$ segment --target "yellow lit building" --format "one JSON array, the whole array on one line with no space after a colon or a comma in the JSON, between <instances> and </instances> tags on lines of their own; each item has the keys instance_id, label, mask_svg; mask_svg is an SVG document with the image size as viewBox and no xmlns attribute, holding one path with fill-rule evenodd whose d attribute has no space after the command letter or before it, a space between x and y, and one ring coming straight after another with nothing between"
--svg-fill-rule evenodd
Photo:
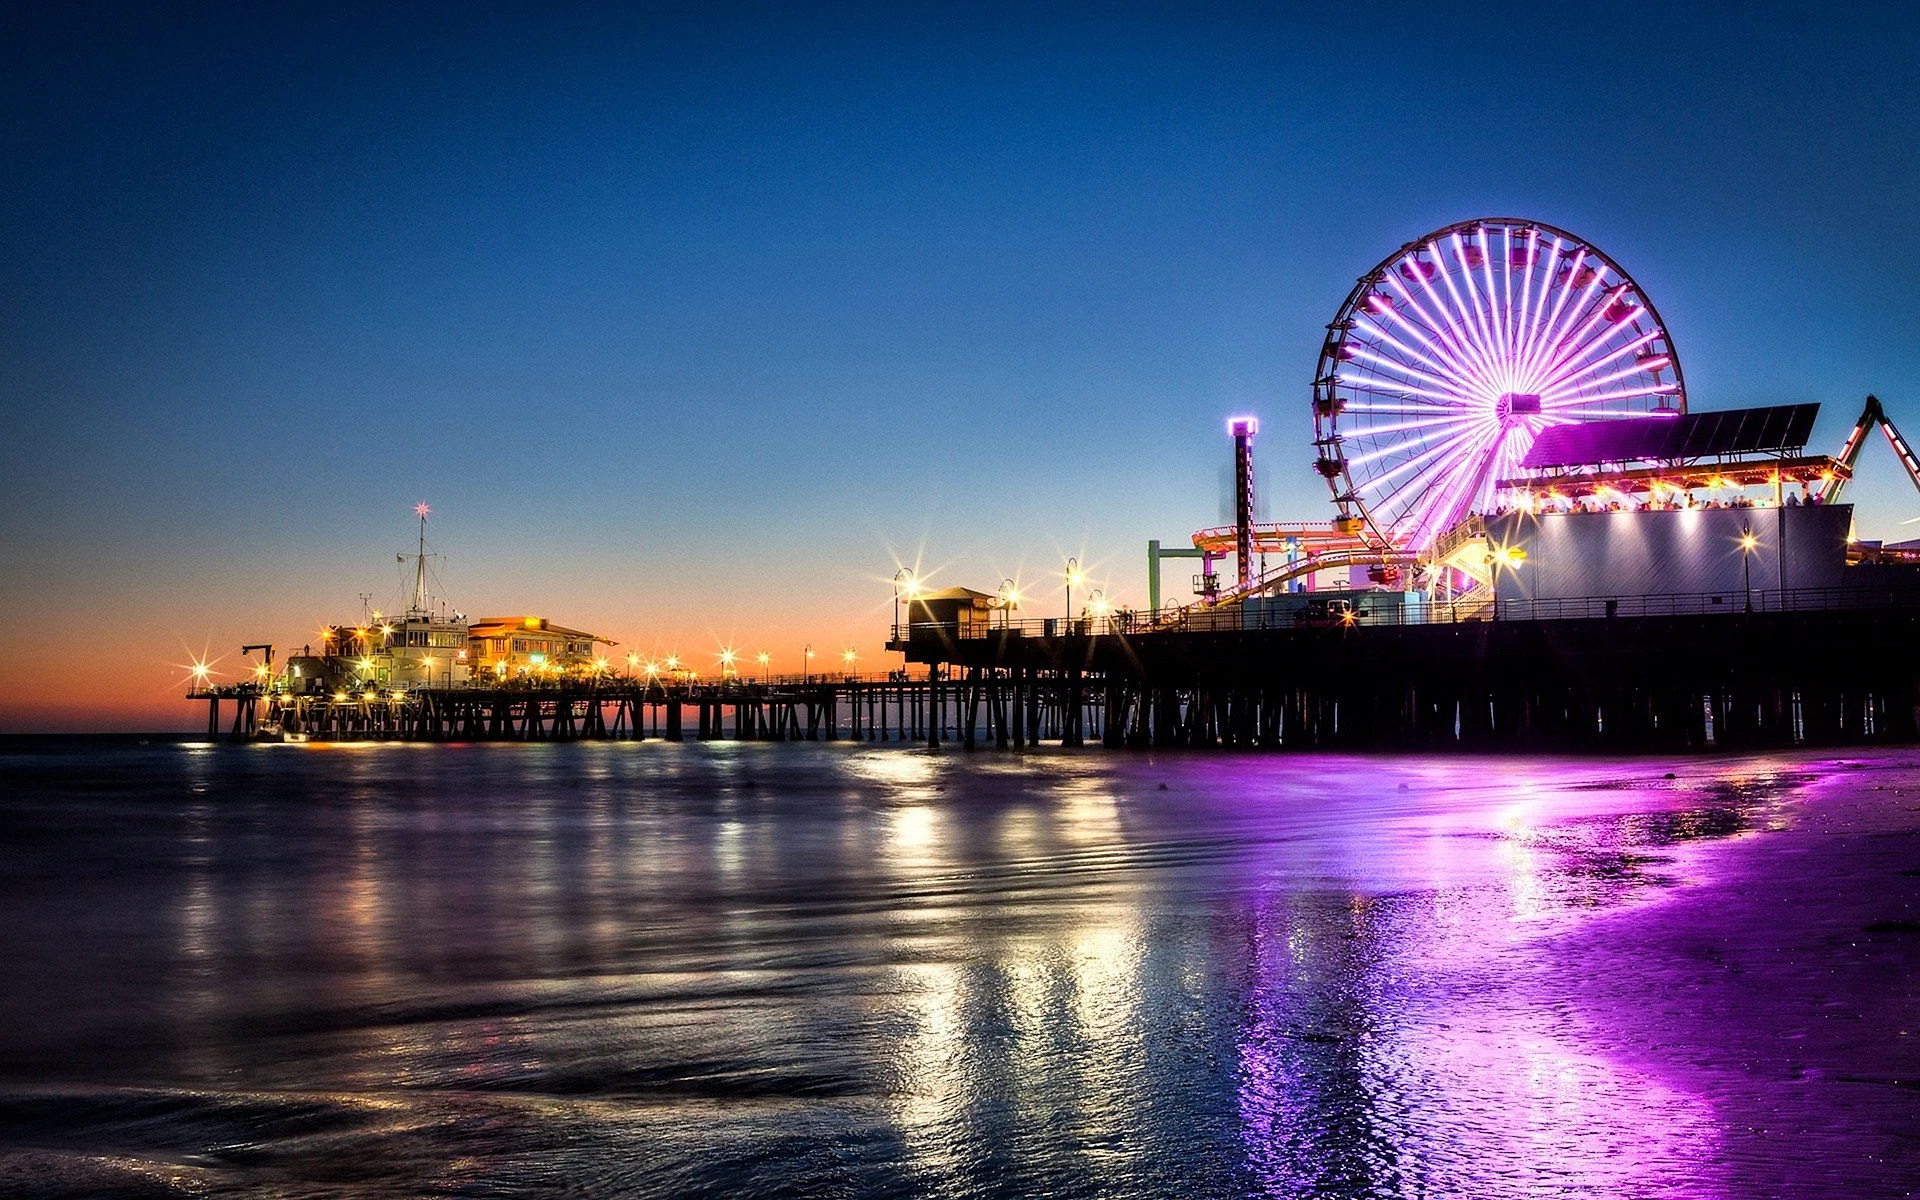
<instances>
[{"instance_id":1,"label":"yellow lit building","mask_svg":"<svg viewBox=\"0 0 1920 1200\"><path fill-rule=\"evenodd\" d=\"M593 671L597 664L596 644L611 646L618 643L603 636L555 624L539 616L486 617L468 623L468 663L475 679L552 676Z\"/></svg>"}]
</instances>

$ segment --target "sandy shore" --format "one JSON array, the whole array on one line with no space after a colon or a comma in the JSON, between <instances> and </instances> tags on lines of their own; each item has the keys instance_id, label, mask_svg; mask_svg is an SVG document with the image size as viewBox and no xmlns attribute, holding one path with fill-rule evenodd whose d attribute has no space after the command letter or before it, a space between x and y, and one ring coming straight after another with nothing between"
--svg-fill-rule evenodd
<instances>
[{"instance_id":1,"label":"sandy shore","mask_svg":"<svg viewBox=\"0 0 1920 1200\"><path fill-rule=\"evenodd\" d=\"M1801 755L1773 760L1814 777L1768 810L1760 829L1681 857L1682 871L1699 875L1655 902L1599 917L1562 938L1554 969L1570 989L1592 1045L1708 1100L1722 1127L1720 1163L1703 1165L1705 1176L1721 1175L1727 1195L1801 1197L1905 1196L1920 1193L1920 853L1920 752L1877 752L1871 758ZM1621 943L1638 944L1638 953L1621 954Z\"/></svg>"}]
</instances>

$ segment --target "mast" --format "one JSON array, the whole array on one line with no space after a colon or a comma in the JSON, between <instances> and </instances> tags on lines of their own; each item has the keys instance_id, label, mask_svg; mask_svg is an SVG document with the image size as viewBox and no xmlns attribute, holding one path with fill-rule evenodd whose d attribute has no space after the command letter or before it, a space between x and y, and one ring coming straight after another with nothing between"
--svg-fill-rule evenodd
<instances>
[{"instance_id":1,"label":"mast","mask_svg":"<svg viewBox=\"0 0 1920 1200\"><path fill-rule=\"evenodd\" d=\"M419 542L416 560L416 580L413 599L409 615L425 616L427 612L427 574L424 544L424 533L430 508L424 501L416 505L416 513L419 519Z\"/></svg>"}]
</instances>

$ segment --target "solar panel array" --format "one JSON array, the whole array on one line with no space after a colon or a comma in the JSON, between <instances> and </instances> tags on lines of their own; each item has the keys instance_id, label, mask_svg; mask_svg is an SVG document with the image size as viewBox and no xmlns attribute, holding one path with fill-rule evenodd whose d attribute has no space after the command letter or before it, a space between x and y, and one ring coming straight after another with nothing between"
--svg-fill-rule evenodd
<instances>
[{"instance_id":1,"label":"solar panel array","mask_svg":"<svg viewBox=\"0 0 1920 1200\"><path fill-rule=\"evenodd\" d=\"M1671 461L1754 453L1799 451L1808 443L1819 408L1817 403L1660 416L1613 419L1550 427L1541 433L1520 464L1523 468L1538 469L1643 461Z\"/></svg>"}]
</instances>

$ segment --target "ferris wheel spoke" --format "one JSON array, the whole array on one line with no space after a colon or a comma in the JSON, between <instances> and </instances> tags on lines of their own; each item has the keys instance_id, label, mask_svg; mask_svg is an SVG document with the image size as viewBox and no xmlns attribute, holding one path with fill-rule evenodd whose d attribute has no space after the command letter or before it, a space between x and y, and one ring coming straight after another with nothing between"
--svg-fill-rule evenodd
<instances>
[{"instance_id":1,"label":"ferris wheel spoke","mask_svg":"<svg viewBox=\"0 0 1920 1200\"><path fill-rule=\"evenodd\" d=\"M1553 375L1542 382L1540 393L1544 396L1561 388L1584 374L1601 369L1629 354L1635 354L1660 336L1657 329L1607 349L1614 331L1608 331L1591 340L1584 349ZM1645 371L1645 367L1636 359L1631 369L1635 373ZM1603 382L1599 380L1587 380L1588 385Z\"/></svg>"},{"instance_id":2,"label":"ferris wheel spoke","mask_svg":"<svg viewBox=\"0 0 1920 1200\"><path fill-rule=\"evenodd\" d=\"M1551 423L1560 424L1591 423L1602 421L1623 421L1653 419L1672 414L1649 408L1623 408L1619 399L1610 397L1605 399L1595 398L1591 402L1603 406L1590 409L1584 407L1590 401L1584 400L1568 404L1549 407L1541 416Z\"/></svg>"},{"instance_id":3,"label":"ferris wheel spoke","mask_svg":"<svg viewBox=\"0 0 1920 1200\"><path fill-rule=\"evenodd\" d=\"M1469 504L1477 488L1474 476L1476 469L1485 459L1487 450L1501 434L1494 428L1484 432L1480 438L1463 449L1456 461L1433 473L1424 486L1402 509L1402 520L1413 539L1421 544L1429 540L1427 535L1441 532L1440 526L1451 524L1463 504Z\"/></svg>"},{"instance_id":4,"label":"ferris wheel spoke","mask_svg":"<svg viewBox=\"0 0 1920 1200\"><path fill-rule=\"evenodd\" d=\"M1459 448L1458 456L1428 481L1430 485L1452 486L1462 482L1462 477L1471 472L1476 461L1484 451L1501 434L1501 427L1493 424L1484 424L1474 432L1474 436ZM1414 501L1409 501L1408 508L1412 507Z\"/></svg>"},{"instance_id":5,"label":"ferris wheel spoke","mask_svg":"<svg viewBox=\"0 0 1920 1200\"><path fill-rule=\"evenodd\" d=\"M1489 384L1495 393L1513 391L1511 363L1499 310L1499 303L1493 264L1493 250L1484 224L1476 231L1481 257L1477 281L1473 270L1465 272L1464 278L1469 294L1480 313L1485 330L1484 343L1490 364Z\"/></svg>"},{"instance_id":6,"label":"ferris wheel spoke","mask_svg":"<svg viewBox=\"0 0 1920 1200\"><path fill-rule=\"evenodd\" d=\"M1387 507L1402 490L1430 469L1434 458L1475 435L1469 431L1449 439L1444 443L1392 468L1373 478L1355 490L1360 492L1399 480L1399 483L1378 495L1373 503L1380 507Z\"/></svg>"},{"instance_id":7,"label":"ferris wheel spoke","mask_svg":"<svg viewBox=\"0 0 1920 1200\"><path fill-rule=\"evenodd\" d=\"M1606 319L1611 304L1627 293L1627 285L1622 284L1608 290L1592 308L1577 329L1561 339L1553 357L1544 366L1541 373L1550 377L1564 366L1569 359L1584 351L1589 344L1588 337L1600 323Z\"/></svg>"},{"instance_id":8,"label":"ferris wheel spoke","mask_svg":"<svg viewBox=\"0 0 1920 1200\"><path fill-rule=\"evenodd\" d=\"M1501 391L1512 391L1512 368L1511 339L1506 318L1510 303L1510 286L1507 300L1503 302L1496 293L1491 248L1486 228L1483 224L1478 231L1482 252L1482 268L1489 319L1495 335L1494 342L1497 359L1503 373ZM1502 238L1503 277L1511 284L1511 227L1503 227Z\"/></svg>"},{"instance_id":9,"label":"ferris wheel spoke","mask_svg":"<svg viewBox=\"0 0 1920 1200\"><path fill-rule=\"evenodd\" d=\"M1356 317L1356 329L1393 348L1406 357L1420 363L1428 369L1448 376L1454 382L1463 386L1469 386L1469 379L1450 361L1444 363L1435 360L1432 356L1404 343L1379 321L1376 316L1365 325L1360 325ZM1422 344L1432 345L1421 338Z\"/></svg>"},{"instance_id":10,"label":"ferris wheel spoke","mask_svg":"<svg viewBox=\"0 0 1920 1200\"><path fill-rule=\"evenodd\" d=\"M1452 363L1465 382L1478 378L1479 373L1458 333L1452 331L1451 317L1447 315L1427 281L1422 280L1421 285L1434 299L1445 319L1436 319L1416 297L1412 291L1391 275L1386 279L1404 303L1434 335L1438 342L1428 342L1443 358Z\"/></svg>"},{"instance_id":11,"label":"ferris wheel spoke","mask_svg":"<svg viewBox=\"0 0 1920 1200\"><path fill-rule=\"evenodd\" d=\"M1513 304L1514 262L1514 231L1511 226L1503 227L1503 246L1505 251L1502 278L1503 282L1502 301L1499 314L1503 331L1503 362L1511 373L1516 363L1517 328L1516 323L1516 311ZM1524 270L1530 273L1532 262L1531 252L1524 254Z\"/></svg>"},{"instance_id":12,"label":"ferris wheel spoke","mask_svg":"<svg viewBox=\"0 0 1920 1200\"><path fill-rule=\"evenodd\" d=\"M1470 328L1462 328L1458 322L1453 327L1460 329L1463 341L1470 349L1478 367L1478 373L1481 378L1491 381L1497 374L1496 365L1487 346ZM1468 311L1451 272L1437 272L1453 303L1453 310L1448 310L1429 280L1422 285L1434 295L1436 304L1452 319L1451 312L1458 312L1463 315ZM1439 254L1430 241L1429 245L1438 261Z\"/></svg>"},{"instance_id":13,"label":"ferris wheel spoke","mask_svg":"<svg viewBox=\"0 0 1920 1200\"><path fill-rule=\"evenodd\" d=\"M1601 283L1605 272L1593 267L1594 275L1584 287L1576 287L1573 282L1587 266L1587 250L1582 246L1567 263L1564 287L1558 273L1547 285L1558 293L1543 336L1537 337L1533 353L1525 365L1526 373L1536 376L1544 370L1565 327L1562 323L1575 319L1569 313L1569 304L1577 293L1581 299L1570 308L1573 314L1584 310L1592 293Z\"/></svg>"},{"instance_id":14,"label":"ferris wheel spoke","mask_svg":"<svg viewBox=\"0 0 1920 1200\"><path fill-rule=\"evenodd\" d=\"M1452 397L1405 385L1397 387L1380 388L1371 386L1357 391L1363 391L1368 396L1377 396L1389 404L1385 409L1370 403L1350 407L1361 413L1390 412L1429 416L1444 415L1471 416L1474 410Z\"/></svg>"},{"instance_id":15,"label":"ferris wheel spoke","mask_svg":"<svg viewBox=\"0 0 1920 1200\"><path fill-rule=\"evenodd\" d=\"M1604 280L1604 270L1588 263L1588 251L1583 246L1567 263L1564 273L1558 273L1549 284L1557 294L1552 313L1542 336L1536 339L1533 355L1527 364L1529 371L1537 375L1551 359L1561 338L1587 307L1592 296ZM1584 286L1576 283L1583 271L1591 272L1591 277Z\"/></svg>"},{"instance_id":16,"label":"ferris wheel spoke","mask_svg":"<svg viewBox=\"0 0 1920 1200\"><path fill-rule=\"evenodd\" d=\"M1404 453L1408 448L1406 440L1396 440L1388 445L1347 459L1348 468L1366 465L1396 453ZM1458 426L1474 421L1469 417L1461 417L1438 423L1451 426ZM1362 436L1371 436L1383 434L1392 430L1368 427L1360 432Z\"/></svg>"},{"instance_id":17,"label":"ferris wheel spoke","mask_svg":"<svg viewBox=\"0 0 1920 1200\"><path fill-rule=\"evenodd\" d=\"M1343 398L1342 411L1359 414L1376 414L1429 416L1440 414L1469 412L1468 407L1452 399L1438 399L1389 388L1376 387L1371 382L1363 384L1350 382L1340 376L1340 381L1352 391L1353 395Z\"/></svg>"},{"instance_id":18,"label":"ferris wheel spoke","mask_svg":"<svg viewBox=\"0 0 1920 1200\"><path fill-rule=\"evenodd\" d=\"M1431 417L1383 425L1368 425L1358 432L1369 437L1375 437L1390 433L1397 433L1418 429L1430 429L1451 426L1473 418L1467 415Z\"/></svg>"},{"instance_id":19,"label":"ferris wheel spoke","mask_svg":"<svg viewBox=\"0 0 1920 1200\"><path fill-rule=\"evenodd\" d=\"M1498 331L1493 317L1490 297L1483 298L1474 277L1474 268L1467 260L1458 233L1451 238L1469 301L1465 304L1476 330L1487 371L1487 382L1494 392L1505 390L1501 376L1501 357ZM1490 272L1484 227L1481 227L1478 245L1482 272ZM1449 291L1458 303L1462 300L1449 275L1447 280ZM1492 278L1488 273L1489 287Z\"/></svg>"},{"instance_id":20,"label":"ferris wheel spoke","mask_svg":"<svg viewBox=\"0 0 1920 1200\"><path fill-rule=\"evenodd\" d=\"M1464 449L1459 462L1436 465L1413 480L1418 486L1408 489L1408 497L1394 506L1393 523L1406 537L1423 541L1422 533L1432 522L1434 512L1450 505L1462 484L1461 476L1478 457L1481 447Z\"/></svg>"},{"instance_id":21,"label":"ferris wheel spoke","mask_svg":"<svg viewBox=\"0 0 1920 1200\"><path fill-rule=\"evenodd\" d=\"M1416 267L1413 272L1418 287L1427 297L1433 312L1440 314L1437 322L1409 291L1408 299L1421 317L1443 340L1454 359L1468 376L1476 379L1484 375L1484 363L1479 360L1476 346L1468 332L1462 329L1453 312L1435 288L1428 274ZM1442 275L1443 280L1448 278L1436 265L1433 273Z\"/></svg>"},{"instance_id":22,"label":"ferris wheel spoke","mask_svg":"<svg viewBox=\"0 0 1920 1200\"><path fill-rule=\"evenodd\" d=\"M1353 350L1353 356L1356 361L1377 365L1384 372L1394 372L1401 378L1389 381L1397 384L1408 380L1430 385L1438 391L1424 391L1420 393L1441 396L1465 404L1468 398L1450 381L1421 371L1416 368L1381 357L1364 350Z\"/></svg>"},{"instance_id":23,"label":"ferris wheel spoke","mask_svg":"<svg viewBox=\"0 0 1920 1200\"><path fill-rule=\"evenodd\" d=\"M1498 287L1500 276L1494 269L1494 250L1492 239L1483 228L1480 232L1482 255L1478 282L1470 272L1467 278L1470 291L1484 311L1489 355L1494 365L1490 381L1493 391L1500 393L1514 391L1510 334L1503 314Z\"/></svg>"},{"instance_id":24,"label":"ferris wheel spoke","mask_svg":"<svg viewBox=\"0 0 1920 1200\"><path fill-rule=\"evenodd\" d=\"M1396 465L1369 480L1360 490L1364 491L1368 487L1378 487L1400 477L1476 435L1483 427L1477 424L1461 431L1429 447L1406 461ZM1398 492L1400 488L1395 488L1378 497L1379 502L1385 502ZM1418 449L1414 447L1400 446L1396 449Z\"/></svg>"},{"instance_id":25,"label":"ferris wheel spoke","mask_svg":"<svg viewBox=\"0 0 1920 1200\"><path fill-rule=\"evenodd\" d=\"M1348 342L1346 348L1350 356L1378 363L1391 363L1396 370L1424 370L1427 378L1453 390L1459 390L1468 384L1453 368L1413 349L1382 331L1376 331L1381 335L1376 344ZM1399 357L1375 353L1383 346L1397 350Z\"/></svg>"},{"instance_id":26,"label":"ferris wheel spoke","mask_svg":"<svg viewBox=\"0 0 1920 1200\"><path fill-rule=\"evenodd\" d=\"M1561 400L1575 397L1593 388L1602 388L1622 380L1642 377L1647 373L1637 363L1600 376L1568 382L1555 389L1541 393L1543 406L1550 400Z\"/></svg>"},{"instance_id":27,"label":"ferris wheel spoke","mask_svg":"<svg viewBox=\"0 0 1920 1200\"><path fill-rule=\"evenodd\" d=\"M1472 387L1472 373L1444 344L1445 336L1432 328L1433 324L1408 296L1404 300L1422 319L1424 325L1412 322L1396 307L1389 307L1386 314L1393 322L1440 361L1435 368L1452 377L1463 387ZM1379 314L1369 314L1374 325L1379 327L1383 335L1387 332L1378 319ZM1443 340L1437 343L1429 331Z\"/></svg>"},{"instance_id":28,"label":"ferris wheel spoke","mask_svg":"<svg viewBox=\"0 0 1920 1200\"><path fill-rule=\"evenodd\" d=\"M1677 385L1663 384L1601 393L1571 401L1555 403L1552 407L1557 411L1582 406L1652 396L1675 395ZM1618 413L1621 417L1645 417L1658 415L1644 412Z\"/></svg>"},{"instance_id":29,"label":"ferris wheel spoke","mask_svg":"<svg viewBox=\"0 0 1920 1200\"><path fill-rule=\"evenodd\" d=\"M1497 365L1497 355L1494 349L1494 340L1473 279L1474 268L1467 258L1460 234L1456 232L1449 239L1454 261L1460 266L1459 274L1466 284L1468 298L1464 300L1454 281L1454 273L1450 271L1442 276L1448 292L1471 332L1480 353L1483 370L1490 373ZM1478 247L1484 264L1484 243Z\"/></svg>"},{"instance_id":30,"label":"ferris wheel spoke","mask_svg":"<svg viewBox=\"0 0 1920 1200\"><path fill-rule=\"evenodd\" d=\"M1562 253L1562 241L1557 237L1552 238L1552 247L1543 270L1539 271L1539 232L1535 229L1532 238L1533 269L1526 276L1529 290L1537 273L1544 277L1538 292L1525 307L1531 308L1531 317L1525 324L1526 331L1516 365L1519 370L1524 370L1534 351L1539 337L1547 299Z\"/></svg>"}]
</instances>

